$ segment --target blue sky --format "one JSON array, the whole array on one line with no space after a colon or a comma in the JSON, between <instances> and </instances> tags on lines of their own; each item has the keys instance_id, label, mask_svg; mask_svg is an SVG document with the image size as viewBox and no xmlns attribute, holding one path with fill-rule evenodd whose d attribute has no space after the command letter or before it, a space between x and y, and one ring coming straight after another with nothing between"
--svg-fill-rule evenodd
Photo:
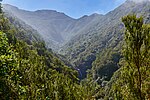
<instances>
[{"instance_id":1,"label":"blue sky","mask_svg":"<svg viewBox=\"0 0 150 100\"><path fill-rule=\"evenodd\" d=\"M19 8L27 10L36 11L34 10L44 9L57 10L59 12L63 12L71 17L76 18L78 18L84 15L89 15L93 13L105 14L110 11L114 9L120 5L124 2L126 1L124 0L3 0L3 3L6 4L6 3L9 4L16 6Z\"/></svg>"}]
</instances>

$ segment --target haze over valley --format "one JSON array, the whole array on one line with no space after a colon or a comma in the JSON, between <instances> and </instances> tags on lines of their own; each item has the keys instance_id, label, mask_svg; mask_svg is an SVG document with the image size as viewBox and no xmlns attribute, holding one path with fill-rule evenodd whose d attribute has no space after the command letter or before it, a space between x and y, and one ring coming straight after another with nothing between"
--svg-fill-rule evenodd
<instances>
[{"instance_id":1,"label":"haze over valley","mask_svg":"<svg viewBox=\"0 0 150 100\"><path fill-rule=\"evenodd\" d=\"M84 15L79 18L73 18L63 12L60 12L56 10L46 9L41 9L33 11L25 10L10 4L2 4L2 11L0 15L1 18L0 23L0 39L3 40L0 44L0 49L3 54L0 55L0 62L5 62L1 65L4 71L3 71L2 75L8 74L9 78L5 77L6 79L4 86L6 85L6 89L17 89L10 92L1 90L5 90L0 87L0 96L9 93L9 95L4 97L4 100L7 98L22 99L44 99L46 98L56 100L93 100L97 99L104 100L126 100L130 97L134 100L149 100L149 95L150 63L150 40L150 0L127 0L118 6L113 10L105 14L95 13L88 15ZM12 61L8 66L12 66L12 69L16 67L14 74L9 73L9 69L5 71L5 65L7 62ZM4 54L8 60L2 60ZM5 48L5 44L8 49L4 50L1 48ZM13 79L13 74L15 77L15 82ZM9 86L13 81L14 83ZM95 5L92 2L91 5ZM118 0L117 2L122 2Z\"/></svg>"}]
</instances>

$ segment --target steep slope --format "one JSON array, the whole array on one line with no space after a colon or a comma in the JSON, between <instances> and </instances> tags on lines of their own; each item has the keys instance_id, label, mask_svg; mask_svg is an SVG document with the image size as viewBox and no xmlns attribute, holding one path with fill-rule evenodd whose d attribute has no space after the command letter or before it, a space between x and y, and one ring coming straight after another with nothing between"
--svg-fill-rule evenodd
<instances>
[{"instance_id":1,"label":"steep slope","mask_svg":"<svg viewBox=\"0 0 150 100\"><path fill-rule=\"evenodd\" d=\"M51 10L40 10L32 12L33 11L27 11L19 9L16 7L9 5L3 5L4 11L5 12L9 14L13 14L16 17L32 27L39 32L42 37L43 37L46 42L53 41L59 43L63 41L64 41L64 39L61 33L66 27L73 22L73 19L69 17L62 13L59 13L55 11Z\"/></svg>"},{"instance_id":2,"label":"steep slope","mask_svg":"<svg viewBox=\"0 0 150 100\"><path fill-rule=\"evenodd\" d=\"M120 59L121 57L122 59L121 51L123 47L124 44L121 38L121 40L118 41L118 39L119 37L115 37L112 39L114 39L113 41L110 40L110 43L108 43L109 45L105 48L98 54L96 59L93 63L92 72L93 70L93 78L96 79L99 77L101 78L105 77L105 78L107 81L110 80L110 79L115 71L119 68L121 67L118 64L118 63ZM131 14L136 14L139 18L139 16L143 16L144 20L144 23L148 24L149 22L150 24L150 2L141 2L137 4L132 2L133 1L127 1L126 3L129 5L128 3L132 4L133 9L131 9L129 8L131 12L128 13ZM119 27L120 28L116 29L116 33L120 31L120 34L119 32L118 36L120 35L122 39L124 37L124 34L121 33L124 33L124 28L122 29ZM113 45L114 40L116 43L116 45ZM121 24L121 20L119 23ZM117 39L115 40L116 39L115 38Z\"/></svg>"},{"instance_id":3,"label":"steep slope","mask_svg":"<svg viewBox=\"0 0 150 100\"><path fill-rule=\"evenodd\" d=\"M65 34L64 32L65 36L66 34L67 40L69 40L75 36L81 34L85 32L82 32L82 31L87 29L92 26L100 20L102 20L100 19L104 16L102 15L100 15L95 13L89 16L85 15L78 19L76 19L76 21L70 25L66 30L65 28Z\"/></svg>"},{"instance_id":4,"label":"steep slope","mask_svg":"<svg viewBox=\"0 0 150 100\"><path fill-rule=\"evenodd\" d=\"M77 91L82 89L81 88L79 84L78 85L77 73L76 71L67 66L55 56L53 52L49 51L46 47L43 41L40 40L36 34L36 31L32 29L32 28L17 20L7 16L10 19L7 19L1 12L0 15L0 78L0 97L2 100L11 99L17 100L24 99L32 99L30 100L39 99L53 99L53 100L65 98L66 100L71 99L77 98L77 100L84 98L82 92ZM81 95L80 97L78 96Z\"/></svg>"},{"instance_id":5,"label":"steep slope","mask_svg":"<svg viewBox=\"0 0 150 100\"><path fill-rule=\"evenodd\" d=\"M4 13L4 15L12 25L16 28L19 33L20 34L16 34L16 37L21 39L25 41L26 43L30 45L31 44L34 42L42 42L43 41L44 42L42 37L41 37L37 31L30 26L25 23L19 19L18 20L15 16L11 15L12 16L8 15L10 14Z\"/></svg>"},{"instance_id":6,"label":"steep slope","mask_svg":"<svg viewBox=\"0 0 150 100\"><path fill-rule=\"evenodd\" d=\"M111 60L114 60L113 66L113 72L111 69L105 73L104 74L110 74L109 79L112 75L114 71L118 69L117 64L118 60L114 59L112 59L112 54L114 54L114 52L120 52L120 49L122 45L123 34L124 26L121 21L121 17L126 15L130 13L134 13L138 15L138 16L143 15L145 19L145 22L149 22L150 13L150 5L149 1L141 2L136 3L130 0L127 0L126 2L114 10L105 15L93 14L89 16L84 16L78 19L75 19L71 18L63 13L57 12L52 10L48 10L28 11L22 10L10 5L3 5L4 10L8 15L13 16L19 20L30 26L35 30L37 30L38 34L44 39L48 47L50 47L54 50L60 51L59 52L59 53L64 55L64 57L76 67L78 68L81 74L80 73L80 78L85 78L87 73L87 69L92 69L94 70L93 75L95 78L99 77L99 72L101 72L102 71L97 71L100 69L102 65L100 63L106 64L107 67L106 70L110 68L110 64L111 64ZM103 58L98 55L105 56L106 56L106 59L102 60ZM120 55L115 53L116 55L113 57L121 57ZM109 66L108 67L105 61L109 61L110 59L110 63L108 63ZM93 62L93 68L92 68L92 64ZM98 75L96 75L97 73L98 72Z\"/></svg>"},{"instance_id":7,"label":"steep slope","mask_svg":"<svg viewBox=\"0 0 150 100\"><path fill-rule=\"evenodd\" d=\"M149 1L137 3L135 3L131 1L126 1L126 2L114 10L103 16L99 22L98 20L96 24L91 27L85 30L81 30L83 34L77 35L77 36L73 38L64 46L60 52L64 54L64 55L68 57L69 61L73 63L74 65L80 69L81 69L81 73L84 74L80 77L82 78L86 76L86 70L91 68L92 66L93 61L96 59L96 55L97 53L101 53L101 51L106 51L108 48L112 50L109 51L113 51L120 52L117 50L121 50L119 49L122 45L122 43L121 42L123 38L123 34L124 26L121 21L121 18L126 15L129 14L137 14L138 16L142 15L145 19L146 22L150 16L150 3ZM104 74L111 74L111 76L113 72L118 69L116 63L113 71L107 71L106 70L111 69L110 67L106 68L105 70L107 73ZM98 71L101 66L100 63L95 64L92 69L97 71L95 72L100 72L102 71ZM103 57L101 57L101 59L95 61L97 62L101 62L99 61L103 59ZM93 73L96 75L97 74L100 76L100 73ZM106 64L105 60L103 64ZM108 57L107 55L106 58Z\"/></svg>"},{"instance_id":8,"label":"steep slope","mask_svg":"<svg viewBox=\"0 0 150 100\"><path fill-rule=\"evenodd\" d=\"M12 16L13 15L17 18L21 20L32 27L33 29L37 30L46 42L49 47L51 47L51 45L55 45L52 47L58 47L62 45L68 41L74 36L80 33L79 31L86 28L86 27L90 25L91 26L98 18L102 16L103 15L94 14L90 16L85 16L79 19L74 19L68 16L63 13L58 12L53 10L43 10L31 11L27 11L19 9L16 7L6 4L7 5L3 5L4 11Z\"/></svg>"}]
</instances>

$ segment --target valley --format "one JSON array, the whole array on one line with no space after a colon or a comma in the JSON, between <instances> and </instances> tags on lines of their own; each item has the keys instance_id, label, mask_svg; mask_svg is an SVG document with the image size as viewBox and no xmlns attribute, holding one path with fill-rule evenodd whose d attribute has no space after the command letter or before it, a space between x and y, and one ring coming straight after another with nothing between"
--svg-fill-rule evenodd
<instances>
[{"instance_id":1,"label":"valley","mask_svg":"<svg viewBox=\"0 0 150 100\"><path fill-rule=\"evenodd\" d=\"M81 79L86 77L87 72L85 72L89 69L92 69L92 64L96 59L99 53L107 49L111 49L108 51L114 51L119 54L120 50L122 46L124 27L123 23L121 22L121 18L126 15L129 14L135 13L139 16L144 16L145 20L150 21L146 19L148 19L150 15L149 10L150 3L139 3L137 4L131 1L126 1L126 2L117 8L110 12L105 15L93 14L89 16L84 16L78 19L74 19L62 13L56 11L50 10L27 11L18 8L10 5L4 5L4 10L8 16L12 16L20 20L31 27L35 30L37 31L40 36L45 42L47 45L47 47L52 49L53 51L65 56L66 59L70 62L71 62L71 65L80 70L82 74L79 76ZM111 75L118 69L116 66L113 71L106 73ZM95 65L99 67L101 66L99 65ZM117 62L119 61L115 62L113 63L119 63ZM95 69L94 66L93 69ZM140 7L141 9L138 8Z\"/></svg>"},{"instance_id":2,"label":"valley","mask_svg":"<svg viewBox=\"0 0 150 100\"><path fill-rule=\"evenodd\" d=\"M131 70L123 69L127 64L125 61L125 57L131 56L134 51L129 55L124 55L125 48L128 44L127 40L128 40L126 31L130 25L128 27L123 21L123 17L129 15L133 18L133 23L131 20L131 24L134 23L134 20L140 20L139 16L143 17L143 24L142 29L146 25L150 25L150 1L146 0L142 2L135 2L131 0L126 0L123 4L111 11L103 15L101 14L94 13L90 15L84 15L80 18L77 19L70 17L64 13L53 10L42 10L30 11L24 10L9 4L2 4L4 15L1 16L1 20L5 16L8 21L3 20L7 24L1 27L2 32L7 33L8 37L8 46L13 45L12 51L16 50L17 53L13 52L15 56L18 61L15 62L23 68L19 67L22 72L18 72L24 79L17 79L17 83L19 87L19 81L23 82L21 85L22 90L16 90L15 93L25 94L23 93L33 94L33 97L29 96L32 100L34 97L39 98L35 92L35 91L41 95L44 95L42 99L48 95L48 98L55 98L54 100L69 100L94 100L93 98L105 100L110 100L114 93L115 89L119 91L121 89L116 87L118 84L125 88L122 82L124 81L121 76L125 73L132 72L129 74L134 74ZM149 73L149 44L149 40L144 40L149 38L149 33L143 38L143 45L141 51L144 49L147 55L147 56L142 53L146 62L144 66L148 66L148 67L138 70L147 70L146 75ZM148 85L150 84L146 83L142 86L145 86L143 91L148 90ZM54 91L56 89L57 93L46 94L48 90ZM23 81L28 79L26 78L29 77L29 79L32 84ZM149 28L146 29L149 31L144 30L139 30L139 31L150 32ZM37 91L35 90L41 88L45 91L43 93L42 90ZM28 89L26 86L30 86L33 91ZM131 50L130 45L134 44L135 43L129 44L129 51ZM3 25L3 21L0 20L0 25ZM76 95L80 95L78 99L76 99ZM33 82L41 84L38 86ZM143 80L147 81L144 75ZM147 92L143 92L143 95L147 94ZM28 99L23 97L23 94L20 98ZM77 92L79 88L82 91ZM56 98L59 93L60 97ZM62 85L63 89L59 89ZM127 76L126 73L123 78ZM130 19L127 20L126 22L130 21ZM31 80L35 77L35 80ZM61 83L62 80L65 83ZM64 95L67 95L65 99ZM150 95L146 95L147 98ZM142 100L141 98L136 100ZM131 61L131 57L126 60L130 59ZM145 100L150 100L148 99L142 99ZM67 87L68 84L70 88ZM136 18L133 16L136 15ZM144 45L148 45L147 47ZM1 90L0 95L1 97ZM64 94L69 93L71 94Z\"/></svg>"}]
</instances>

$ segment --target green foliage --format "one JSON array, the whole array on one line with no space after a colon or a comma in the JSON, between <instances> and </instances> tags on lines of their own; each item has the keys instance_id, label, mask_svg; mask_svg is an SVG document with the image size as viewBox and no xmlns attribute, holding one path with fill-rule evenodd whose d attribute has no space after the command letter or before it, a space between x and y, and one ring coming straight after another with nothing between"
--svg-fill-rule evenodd
<instances>
[{"instance_id":1,"label":"green foliage","mask_svg":"<svg viewBox=\"0 0 150 100\"><path fill-rule=\"evenodd\" d=\"M91 100L105 98L106 100L111 99L123 99L128 100L129 98L132 100L144 99L148 99L149 95L150 86L149 82L150 78L150 72L149 68L150 64L150 59L149 55L150 51L150 25L143 25L143 18L136 18L136 16L129 16L122 18L127 30L125 35L126 45L124 52L125 59L121 60L119 65L123 66L116 72L110 82L105 80L110 80L113 74L118 68L118 62L121 57L120 52L120 43L121 38L117 38L111 39L111 35L107 37L109 39L104 39L95 34L94 38L90 40L85 42L81 45L73 46L78 50L69 57L69 61L70 61L79 67L84 71L84 76L85 78L87 72L87 78L79 82L78 75L77 71L74 70L67 66L55 56L56 54L46 48L45 43L37 36L35 31L22 23L10 17L9 16L9 21L2 13L0 16L0 75L0 99L21 100L27 99L32 100ZM91 68L91 64L95 59L97 49L101 50L96 59L93 65L92 71L85 71L86 70ZM99 43L99 39L103 39L102 40L99 47ZM89 50L84 50L89 46ZM112 44L108 41L106 40L111 40ZM10 24L11 21L14 25ZM118 31L117 35L120 33ZM113 30L116 31L116 28ZM93 43L95 42L93 47ZM85 65L87 66L85 69ZM116 32L112 33L115 34ZM81 58L79 57L84 56Z\"/></svg>"},{"instance_id":2,"label":"green foliage","mask_svg":"<svg viewBox=\"0 0 150 100\"><path fill-rule=\"evenodd\" d=\"M107 48L109 49L104 49L103 51L98 54L96 59L93 63L93 65L92 69L93 73L92 72L93 76L94 81L95 80L99 77L102 79L102 78L106 78L103 80L109 81L115 71L118 70L119 66L118 68L118 63L121 57L121 54L119 50L118 49L116 50L112 48ZM101 84L101 82L98 83Z\"/></svg>"},{"instance_id":3,"label":"green foliage","mask_svg":"<svg viewBox=\"0 0 150 100\"><path fill-rule=\"evenodd\" d=\"M16 71L18 67L17 62L16 54L13 50L11 45L9 45L8 40L6 36L7 35L2 32L0 32L0 85L1 83L0 88L0 96L2 99L7 98L8 98L8 96L15 98L14 93L15 95L14 91L16 90L14 86L14 84L18 79L17 73ZM7 97L6 95L7 93Z\"/></svg>"},{"instance_id":4,"label":"green foliage","mask_svg":"<svg viewBox=\"0 0 150 100\"><path fill-rule=\"evenodd\" d=\"M100 85L98 85L97 81L93 80L91 76L90 75L92 74L88 74L87 78L82 80L80 83L82 88L82 90L81 90L83 94L82 96L83 96L85 100L95 100L98 96L99 98L99 92L101 88Z\"/></svg>"},{"instance_id":5,"label":"green foliage","mask_svg":"<svg viewBox=\"0 0 150 100\"><path fill-rule=\"evenodd\" d=\"M138 18L134 15L130 15L123 17L122 20L124 23L126 28L125 37L125 42L126 44L123 52L125 58L119 63L123 66L122 67L120 70L120 76L118 80L114 83L112 91L113 91L112 95L115 91L115 93L114 97L118 100L119 99L123 99L128 100L129 98L132 100L144 100L149 98L150 82L150 69L149 71L150 65L150 25L148 24L143 24L143 19L142 17Z\"/></svg>"},{"instance_id":6,"label":"green foliage","mask_svg":"<svg viewBox=\"0 0 150 100\"><path fill-rule=\"evenodd\" d=\"M49 52L45 46L45 43L39 40L37 41L30 40L26 32L30 32L26 29L23 30L25 31L21 31L22 28L17 28L9 23L9 20L2 15L1 16L0 23L0 27L2 32L0 32L0 98L4 100L10 99L11 100L23 100L21 99L37 100L35 99L42 100L44 99L49 100L82 100L85 98L84 93L82 93L83 88L79 83L79 81L77 77L78 75L76 71L72 69L67 66L56 57L54 55L50 50ZM37 39L39 38L34 37Z\"/></svg>"}]
</instances>

